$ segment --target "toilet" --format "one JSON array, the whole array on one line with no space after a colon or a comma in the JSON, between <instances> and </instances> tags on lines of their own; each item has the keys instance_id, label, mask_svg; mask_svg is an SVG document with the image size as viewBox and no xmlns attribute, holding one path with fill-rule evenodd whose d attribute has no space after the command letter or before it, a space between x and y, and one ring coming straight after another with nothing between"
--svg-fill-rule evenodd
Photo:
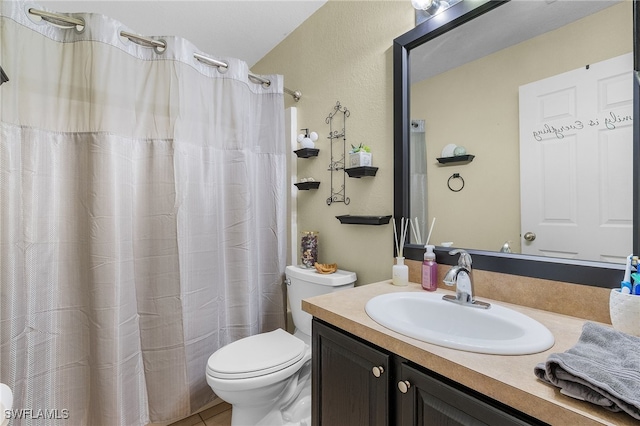
<instances>
[{"instance_id":1,"label":"toilet","mask_svg":"<svg viewBox=\"0 0 640 426\"><path fill-rule=\"evenodd\" d=\"M11 410L13 402L13 395L11 389L5 383L0 383L0 415L3 417L0 417L0 426L4 426L8 425L10 418Z\"/></svg>"},{"instance_id":2,"label":"toilet","mask_svg":"<svg viewBox=\"0 0 640 426\"><path fill-rule=\"evenodd\" d=\"M354 272L339 270L331 274L320 274L314 269L308 269L297 266L286 266L287 294L295 328L293 335L281 329L243 338L219 349L209 357L206 369L207 382L216 395L232 405L232 426L311 426L311 315L302 311L301 300L311 297L353 287L357 277Z\"/></svg>"}]
</instances>

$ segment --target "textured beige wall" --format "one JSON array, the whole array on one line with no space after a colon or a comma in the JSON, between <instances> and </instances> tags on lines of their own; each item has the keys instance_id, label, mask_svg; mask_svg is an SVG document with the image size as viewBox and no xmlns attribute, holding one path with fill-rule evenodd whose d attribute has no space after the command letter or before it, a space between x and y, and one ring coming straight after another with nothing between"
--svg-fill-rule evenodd
<instances>
[{"instance_id":1,"label":"textured beige wall","mask_svg":"<svg viewBox=\"0 0 640 426\"><path fill-rule=\"evenodd\" d=\"M286 107L297 106L299 128L309 128L321 136L315 146L321 150L318 157L298 160L298 177L312 177L322 182L318 190L299 191L297 198L298 229L320 231L319 260L323 263L338 263L340 268L356 272L358 276L358 285L390 279L393 260L393 230L391 224L378 226L354 225L343 225L334 217L338 215L387 215L393 213L393 165L392 40L414 27L414 14L410 1L352 1L330 0L251 69L254 73L281 73L285 79L285 87L303 92L303 99L297 103L286 95ZM338 101L351 112L346 124L347 145L363 142L370 146L373 154L373 165L379 168L376 176L358 179L346 177L346 194L350 199L350 204L336 203L328 206L326 200L330 194L330 173L327 169L330 162L327 118ZM334 173L334 186L338 189L342 181L339 173Z\"/></svg>"},{"instance_id":2,"label":"textured beige wall","mask_svg":"<svg viewBox=\"0 0 640 426\"><path fill-rule=\"evenodd\" d=\"M520 220L518 94L519 86L632 51L632 2L624 2L575 23L511 47L416 84L412 88L412 119L426 119L426 130L428 166L428 192L431 202L428 223L434 215L437 219L432 237L434 242L452 241L457 245L497 251L505 241L512 240L516 253L520 246ZM467 165L437 166L436 158L448 142L464 146L477 157ZM447 189L447 180L456 171L465 179L465 189L458 194Z\"/></svg>"}]
</instances>

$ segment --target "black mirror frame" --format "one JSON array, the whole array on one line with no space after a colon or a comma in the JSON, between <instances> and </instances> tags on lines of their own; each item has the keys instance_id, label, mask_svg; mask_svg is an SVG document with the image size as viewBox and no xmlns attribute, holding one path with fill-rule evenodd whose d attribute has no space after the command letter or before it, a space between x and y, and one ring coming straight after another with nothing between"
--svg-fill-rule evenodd
<instances>
[{"instance_id":1,"label":"black mirror frame","mask_svg":"<svg viewBox=\"0 0 640 426\"><path fill-rule=\"evenodd\" d=\"M436 19L427 20L393 41L394 167L394 218L410 217L409 182L409 131L410 127L409 104L409 57L411 49L508 2L510 0L490 0L482 3L462 1L445 11ZM473 258L474 268L489 271L608 288L616 287L622 278L625 265L580 260L548 258L535 256L475 250L468 250ZM634 66L636 73L634 80L633 131L633 179L634 183L633 200L633 252L640 255L640 225L640 198L638 194L640 187L640 95L640 42L638 32L640 28L639 0L633 0ZM403 253L406 259L422 261L424 250L422 246L405 243ZM454 257L448 255L448 248L436 247L437 262L443 264L453 264Z\"/></svg>"}]
</instances>

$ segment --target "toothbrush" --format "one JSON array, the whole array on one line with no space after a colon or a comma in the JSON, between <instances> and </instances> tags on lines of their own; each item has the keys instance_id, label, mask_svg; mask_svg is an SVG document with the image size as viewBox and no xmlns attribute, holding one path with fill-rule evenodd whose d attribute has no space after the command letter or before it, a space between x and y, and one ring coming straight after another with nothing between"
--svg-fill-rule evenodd
<instances>
[{"instance_id":1,"label":"toothbrush","mask_svg":"<svg viewBox=\"0 0 640 426\"><path fill-rule=\"evenodd\" d=\"M630 276L631 278L632 289L631 294L636 295L640 295L640 272L635 271L637 272L632 272Z\"/></svg>"},{"instance_id":2,"label":"toothbrush","mask_svg":"<svg viewBox=\"0 0 640 426\"><path fill-rule=\"evenodd\" d=\"M635 272L631 274L632 284L632 289L631 294L636 295L640 295L640 273L636 272Z\"/></svg>"},{"instance_id":3,"label":"toothbrush","mask_svg":"<svg viewBox=\"0 0 640 426\"><path fill-rule=\"evenodd\" d=\"M626 294L631 294L633 289L632 288L630 279L631 271L631 266L633 257L633 253L627 257L627 259L625 273L624 278L621 283L621 293Z\"/></svg>"}]
</instances>

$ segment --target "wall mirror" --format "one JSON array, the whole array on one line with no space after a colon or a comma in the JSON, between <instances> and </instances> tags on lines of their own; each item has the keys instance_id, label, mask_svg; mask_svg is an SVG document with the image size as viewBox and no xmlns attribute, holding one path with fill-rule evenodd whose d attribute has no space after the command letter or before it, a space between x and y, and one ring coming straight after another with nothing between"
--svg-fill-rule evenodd
<instances>
[{"instance_id":1,"label":"wall mirror","mask_svg":"<svg viewBox=\"0 0 640 426\"><path fill-rule=\"evenodd\" d=\"M609 287L619 281L625 255L638 252L638 133L638 54L630 51L637 48L637 1L470 1L464 0L394 40L394 216L418 218L420 236L411 232L404 250L406 258L422 260L424 238L434 216L437 220L430 243L438 246L446 240L473 253L476 268L571 282ZM575 88L565 92L552 86L564 76L573 82L577 79L571 72L593 75L616 57L618 66L631 68L623 85L610 83L616 79L605 77L595 87L618 87L602 98L611 100L610 110L599 104L593 111L561 112L549 123L529 118L545 105L544 96L531 97L531 93L577 93ZM610 237L591 229L576 233L576 198L586 188L586 198L599 193L601 204L582 209L595 213L615 235L616 243L606 247ZM542 245L544 235L534 243L523 240L521 209L527 216L530 211L544 212L554 235L571 244ZM442 164L437 160L450 145L463 145L474 160ZM533 157L519 144L528 136L545 149L539 157L552 159L544 166L531 166ZM588 130L594 130L593 164L586 165L583 154L577 153ZM567 99L585 99L596 95L582 92L547 102L555 108L571 104ZM465 188L457 193L448 188L448 178L457 173L464 178ZM436 248L439 263L452 263L445 247ZM555 194L529 196L534 186L556 190ZM573 249L570 245L602 247L598 253ZM527 199L541 201L542 208L520 207ZM544 99L528 109L521 99ZM609 209L611 197L618 197L617 210ZM573 234L557 230L567 224ZM508 242L511 254L499 251ZM548 200L570 201L563 205ZM534 223L545 222L536 216Z\"/></svg>"}]
</instances>

